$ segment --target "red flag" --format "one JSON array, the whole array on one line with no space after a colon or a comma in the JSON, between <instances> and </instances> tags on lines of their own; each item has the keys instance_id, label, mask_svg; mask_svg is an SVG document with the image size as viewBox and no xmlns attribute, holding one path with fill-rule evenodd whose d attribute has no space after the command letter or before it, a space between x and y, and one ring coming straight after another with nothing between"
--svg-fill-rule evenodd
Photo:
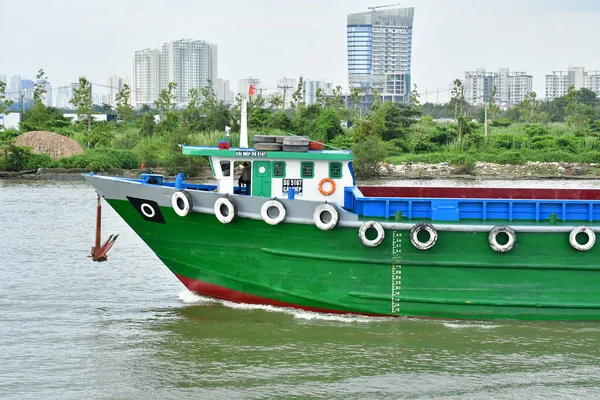
<instances>
[{"instance_id":1,"label":"red flag","mask_svg":"<svg viewBox=\"0 0 600 400\"><path fill-rule=\"evenodd\" d=\"M250 85L249 90L249 95L253 95L255 90L256 89L252 86L254 85Z\"/></svg>"}]
</instances>

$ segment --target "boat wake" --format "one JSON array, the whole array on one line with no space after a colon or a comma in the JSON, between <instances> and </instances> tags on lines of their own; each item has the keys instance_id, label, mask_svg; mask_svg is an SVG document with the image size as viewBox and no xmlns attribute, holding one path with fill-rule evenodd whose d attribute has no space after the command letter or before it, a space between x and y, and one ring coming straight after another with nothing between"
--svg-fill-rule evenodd
<instances>
[{"instance_id":1,"label":"boat wake","mask_svg":"<svg viewBox=\"0 0 600 400\"><path fill-rule=\"evenodd\" d=\"M483 322L463 322L465 323L457 322L443 322L443 325L448 328L455 329L465 329L469 328L482 329L494 329L499 328L503 325L492 324L488 324Z\"/></svg>"},{"instance_id":2,"label":"boat wake","mask_svg":"<svg viewBox=\"0 0 600 400\"><path fill-rule=\"evenodd\" d=\"M211 298L200 295L194 292L185 290L179 294L179 299L186 304L211 305L218 304L229 308L243 310L261 310L269 312L276 312L291 315L297 319L312 321L325 321L351 323L369 323L380 322L395 319L390 317L372 317L348 314L331 314L314 312L290 308L267 305L263 305L242 303L237 303L225 300Z\"/></svg>"}]
</instances>

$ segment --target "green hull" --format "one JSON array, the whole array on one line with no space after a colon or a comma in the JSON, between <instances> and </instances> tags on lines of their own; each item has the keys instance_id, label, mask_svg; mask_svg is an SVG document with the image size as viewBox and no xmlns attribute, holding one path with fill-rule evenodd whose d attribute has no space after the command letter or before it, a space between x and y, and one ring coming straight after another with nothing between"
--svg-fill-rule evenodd
<instances>
[{"instance_id":1,"label":"green hull","mask_svg":"<svg viewBox=\"0 0 600 400\"><path fill-rule=\"evenodd\" d=\"M515 247L508 253L497 253L489 247L487 233L438 231L438 241L432 249L425 251L415 250L408 237L409 231L387 231L383 243L373 249L362 245L355 228L338 227L331 231L321 231L313 225L287 223L271 226L260 220L238 218L230 224L221 224L213 214L192 213L182 218L169 207L160 207L165 224L145 221L128 201L107 199L109 203L157 255L171 271L186 283L193 281L224 289L217 294L208 292L203 293L236 301L244 299L239 294L248 295L249 301L336 312L415 317L483 319L498 318L549 320L600 320L600 264L598 245L586 252L579 252L570 246L567 233L518 233ZM392 257L393 247L400 248L399 257ZM226 293L237 293L231 299Z\"/></svg>"}]
</instances>

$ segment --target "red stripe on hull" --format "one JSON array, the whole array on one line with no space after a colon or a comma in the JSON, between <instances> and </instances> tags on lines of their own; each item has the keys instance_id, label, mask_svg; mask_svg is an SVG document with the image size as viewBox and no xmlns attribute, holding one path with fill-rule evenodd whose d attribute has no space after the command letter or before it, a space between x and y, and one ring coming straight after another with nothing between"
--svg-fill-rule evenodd
<instances>
[{"instance_id":1,"label":"red stripe on hull","mask_svg":"<svg viewBox=\"0 0 600 400\"><path fill-rule=\"evenodd\" d=\"M428 187L377 187L361 186L359 188L364 197L383 197L396 198L400 197L417 198L475 198L498 199L541 199L574 200L600 200L600 190L586 189L548 189L500 188L480 188Z\"/></svg>"},{"instance_id":2,"label":"red stripe on hull","mask_svg":"<svg viewBox=\"0 0 600 400\"><path fill-rule=\"evenodd\" d=\"M200 281L180 275L176 274L174 275L190 290L207 296L238 303L264 305L268 305L277 307L294 308L313 312L337 314L348 314L368 316L383 317L389 315L371 314L334 310L304 306L283 302L249 294Z\"/></svg>"}]
</instances>

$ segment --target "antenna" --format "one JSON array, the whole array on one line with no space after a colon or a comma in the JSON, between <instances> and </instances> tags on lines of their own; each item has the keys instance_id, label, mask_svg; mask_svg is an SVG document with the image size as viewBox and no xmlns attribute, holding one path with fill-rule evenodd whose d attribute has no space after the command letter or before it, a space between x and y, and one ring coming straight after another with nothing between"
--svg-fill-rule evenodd
<instances>
[{"instance_id":1,"label":"antenna","mask_svg":"<svg viewBox=\"0 0 600 400\"><path fill-rule=\"evenodd\" d=\"M393 4L378 6L368 7L369 10L374 11L376 9L389 7L398 6L402 4L400 3L396 3L398 4Z\"/></svg>"}]
</instances>

